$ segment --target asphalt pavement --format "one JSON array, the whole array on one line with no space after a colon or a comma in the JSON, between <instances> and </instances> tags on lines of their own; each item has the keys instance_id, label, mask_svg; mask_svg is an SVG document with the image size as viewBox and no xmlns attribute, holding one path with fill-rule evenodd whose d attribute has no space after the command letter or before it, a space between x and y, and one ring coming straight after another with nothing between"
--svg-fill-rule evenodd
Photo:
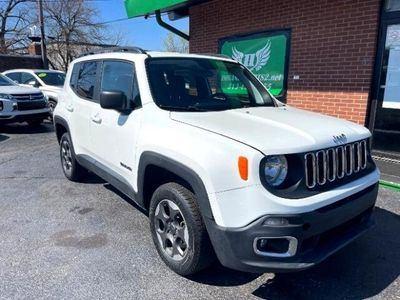
<instances>
[{"instance_id":1,"label":"asphalt pavement","mask_svg":"<svg viewBox=\"0 0 400 300\"><path fill-rule=\"evenodd\" d=\"M11 125L0 128L0 299L252 299L400 299L400 192L381 187L375 215L377 226L318 266L302 272L285 274L250 274L233 271L216 264L211 268L189 278L178 276L167 268L158 256L150 238L148 218L134 204L119 193L111 186L93 175L88 178L85 183L73 183L65 179L60 166L57 141L50 123L37 129L22 125Z\"/></svg>"}]
</instances>

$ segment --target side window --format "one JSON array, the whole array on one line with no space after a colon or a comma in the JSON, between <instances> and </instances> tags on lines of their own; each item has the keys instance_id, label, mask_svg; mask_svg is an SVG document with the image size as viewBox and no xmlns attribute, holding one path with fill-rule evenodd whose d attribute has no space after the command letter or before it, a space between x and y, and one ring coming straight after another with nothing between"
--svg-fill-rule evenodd
<instances>
[{"instance_id":1,"label":"side window","mask_svg":"<svg viewBox=\"0 0 400 300\"><path fill-rule=\"evenodd\" d=\"M103 68L101 82L101 91L118 91L122 92L126 95L127 99L131 101L136 108L140 103L138 85L136 80L134 68L134 64L129 62L115 61L108 60L103 62Z\"/></svg>"},{"instance_id":2,"label":"side window","mask_svg":"<svg viewBox=\"0 0 400 300\"><path fill-rule=\"evenodd\" d=\"M22 72L21 75L21 83L24 84L28 84L28 83L33 81L37 82L36 78L31 74L26 72Z\"/></svg>"},{"instance_id":3,"label":"side window","mask_svg":"<svg viewBox=\"0 0 400 300\"><path fill-rule=\"evenodd\" d=\"M6 76L12 80L16 82L21 83L21 73L17 72L13 72L15 73L8 73Z\"/></svg>"},{"instance_id":4,"label":"side window","mask_svg":"<svg viewBox=\"0 0 400 300\"><path fill-rule=\"evenodd\" d=\"M80 68L77 80L76 89L77 94L82 97L88 99L94 99L94 93L96 81L97 62L92 61L90 62L86 62L82 63L81 68Z\"/></svg>"}]
</instances>

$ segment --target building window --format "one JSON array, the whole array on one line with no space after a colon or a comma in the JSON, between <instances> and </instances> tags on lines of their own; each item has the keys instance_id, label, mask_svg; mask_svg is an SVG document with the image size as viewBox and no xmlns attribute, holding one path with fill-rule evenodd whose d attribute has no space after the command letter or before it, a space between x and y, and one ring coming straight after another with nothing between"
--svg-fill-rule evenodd
<instances>
[{"instance_id":1,"label":"building window","mask_svg":"<svg viewBox=\"0 0 400 300\"><path fill-rule=\"evenodd\" d=\"M253 33L237 36L233 36L224 38L219 41L219 50L221 54L227 55L240 62L253 72L258 79L266 86L271 93L281 101L285 101L287 89L288 64L290 43L290 30L278 30L276 31L269 31Z\"/></svg>"},{"instance_id":2,"label":"building window","mask_svg":"<svg viewBox=\"0 0 400 300\"><path fill-rule=\"evenodd\" d=\"M400 11L400 0L386 0L385 10L389 12L398 11Z\"/></svg>"}]
</instances>

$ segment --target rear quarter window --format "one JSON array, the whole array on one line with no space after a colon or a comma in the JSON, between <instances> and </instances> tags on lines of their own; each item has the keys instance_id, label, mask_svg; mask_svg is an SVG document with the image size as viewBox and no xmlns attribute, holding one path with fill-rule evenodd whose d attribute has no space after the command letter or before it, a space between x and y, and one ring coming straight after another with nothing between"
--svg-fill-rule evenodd
<instances>
[{"instance_id":1,"label":"rear quarter window","mask_svg":"<svg viewBox=\"0 0 400 300\"><path fill-rule=\"evenodd\" d=\"M74 92L80 97L87 100L91 100L97 102L95 98L95 94L97 83L97 71L99 63L98 61L84 61L86 62L81 62L74 65L70 80L70 85Z\"/></svg>"}]
</instances>

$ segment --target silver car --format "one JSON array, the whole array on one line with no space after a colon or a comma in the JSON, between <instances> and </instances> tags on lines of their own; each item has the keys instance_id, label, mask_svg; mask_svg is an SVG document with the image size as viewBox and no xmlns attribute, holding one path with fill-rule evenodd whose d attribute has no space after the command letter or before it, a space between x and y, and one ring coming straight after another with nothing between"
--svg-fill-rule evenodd
<instances>
[{"instance_id":1,"label":"silver car","mask_svg":"<svg viewBox=\"0 0 400 300\"><path fill-rule=\"evenodd\" d=\"M44 119L48 118L50 111L47 100L43 93L38 88L20 86L4 75L0 74L0 124L16 122L26 122L32 126L37 126L41 124Z\"/></svg>"}]
</instances>

